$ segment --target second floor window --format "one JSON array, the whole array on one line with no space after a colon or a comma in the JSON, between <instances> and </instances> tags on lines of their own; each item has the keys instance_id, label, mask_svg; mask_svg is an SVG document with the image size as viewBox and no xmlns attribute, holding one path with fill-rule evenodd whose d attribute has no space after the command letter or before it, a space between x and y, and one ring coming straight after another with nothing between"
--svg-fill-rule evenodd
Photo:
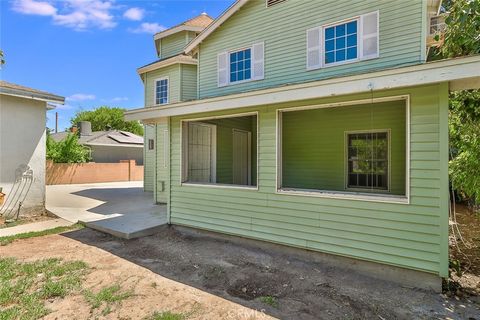
<instances>
[{"instance_id":1,"label":"second floor window","mask_svg":"<svg viewBox=\"0 0 480 320\"><path fill-rule=\"evenodd\" d=\"M350 22L328 27L324 29L324 39L325 53L324 60L326 65L334 63L339 63L348 60L354 60L358 58L358 21L355 20Z\"/></svg>"},{"instance_id":2,"label":"second floor window","mask_svg":"<svg viewBox=\"0 0 480 320\"><path fill-rule=\"evenodd\" d=\"M230 83L247 80L251 80L251 48L231 53L230 54Z\"/></svg>"},{"instance_id":3,"label":"second floor window","mask_svg":"<svg viewBox=\"0 0 480 320\"><path fill-rule=\"evenodd\" d=\"M156 105L165 104L169 103L169 99L168 95L169 89L169 82L168 78L162 78L164 79L159 79L155 81L155 103Z\"/></svg>"}]
</instances>

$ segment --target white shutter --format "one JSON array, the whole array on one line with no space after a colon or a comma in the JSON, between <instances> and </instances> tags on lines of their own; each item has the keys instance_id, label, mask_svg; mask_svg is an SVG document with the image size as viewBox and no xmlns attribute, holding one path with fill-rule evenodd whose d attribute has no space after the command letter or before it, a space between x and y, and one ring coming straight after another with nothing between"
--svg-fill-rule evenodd
<instances>
[{"instance_id":1,"label":"white shutter","mask_svg":"<svg viewBox=\"0 0 480 320\"><path fill-rule=\"evenodd\" d=\"M264 44L262 41L261 43L257 43L252 46L252 68L253 66L252 75L252 80L260 80L264 79L265 70L264 69Z\"/></svg>"},{"instance_id":2,"label":"white shutter","mask_svg":"<svg viewBox=\"0 0 480 320\"><path fill-rule=\"evenodd\" d=\"M379 12L378 11L370 13L360 16L361 39L360 58L365 59L377 58L379 55Z\"/></svg>"},{"instance_id":3,"label":"white shutter","mask_svg":"<svg viewBox=\"0 0 480 320\"><path fill-rule=\"evenodd\" d=\"M223 52L218 54L217 59L217 75L218 87L222 87L228 85L228 57L228 53L227 52Z\"/></svg>"},{"instance_id":4,"label":"white shutter","mask_svg":"<svg viewBox=\"0 0 480 320\"><path fill-rule=\"evenodd\" d=\"M307 70L317 69L322 67L322 27L317 27L307 30Z\"/></svg>"}]
</instances>

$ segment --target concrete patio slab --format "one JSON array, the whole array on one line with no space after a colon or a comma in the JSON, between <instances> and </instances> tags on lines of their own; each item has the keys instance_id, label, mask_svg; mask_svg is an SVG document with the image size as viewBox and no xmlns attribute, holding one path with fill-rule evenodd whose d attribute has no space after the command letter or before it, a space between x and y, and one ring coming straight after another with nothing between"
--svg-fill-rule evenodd
<instances>
[{"instance_id":1,"label":"concrete patio slab","mask_svg":"<svg viewBox=\"0 0 480 320\"><path fill-rule=\"evenodd\" d=\"M118 182L116 183L107 183L72 185L57 185L47 186L46 204L47 210L51 212L57 216L72 222L80 222L91 228L123 238L130 239L154 234L167 225L166 205L157 205L153 203L153 193L144 192L142 182Z\"/></svg>"},{"instance_id":2,"label":"concrete patio slab","mask_svg":"<svg viewBox=\"0 0 480 320\"><path fill-rule=\"evenodd\" d=\"M59 227L64 227L73 225L74 223L70 221L64 219L58 218L59 219L54 219L25 224L12 227L4 228L0 229L0 237L10 236L25 233L34 232L38 232L53 229Z\"/></svg>"}]
</instances>

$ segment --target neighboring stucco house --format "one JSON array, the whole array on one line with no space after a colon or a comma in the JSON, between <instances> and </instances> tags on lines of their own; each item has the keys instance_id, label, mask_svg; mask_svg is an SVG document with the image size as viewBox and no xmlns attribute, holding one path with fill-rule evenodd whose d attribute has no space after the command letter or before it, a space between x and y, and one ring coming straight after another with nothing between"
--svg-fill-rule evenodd
<instances>
[{"instance_id":1,"label":"neighboring stucco house","mask_svg":"<svg viewBox=\"0 0 480 320\"><path fill-rule=\"evenodd\" d=\"M90 122L86 121L82 121L75 127L79 136L79 144L83 145L89 148L91 153L92 161L99 163L117 163L121 160L135 160L137 165L143 165L143 147L144 141L142 137L129 132L118 130L92 131ZM51 137L57 142L65 139L70 132L59 132L51 134Z\"/></svg>"},{"instance_id":2,"label":"neighboring stucco house","mask_svg":"<svg viewBox=\"0 0 480 320\"><path fill-rule=\"evenodd\" d=\"M0 81L0 186L6 195L4 206L0 205L0 213L9 216L16 215L21 203L20 215L29 214L43 214L45 210L45 199L46 131L46 110L53 107L48 102L64 104L65 98L46 92L2 81Z\"/></svg>"},{"instance_id":3,"label":"neighboring stucco house","mask_svg":"<svg viewBox=\"0 0 480 320\"><path fill-rule=\"evenodd\" d=\"M480 57L476 56L426 63L431 18L438 14L441 1L362 1L238 0L184 47L167 45L173 37L189 39L175 28L165 31L159 56L161 60L138 70L145 85L145 107L126 112L126 120L141 120L150 127L147 138L155 140L154 166L144 171L153 178L154 201L167 203L169 223L267 241L356 259L355 265L368 264L378 273L387 272L393 279L397 275L417 286L441 288L441 277L448 277L448 91L480 87ZM165 51L178 53L173 57L163 57ZM184 75L186 65L192 74ZM179 93L190 92L188 98Z\"/></svg>"}]
</instances>

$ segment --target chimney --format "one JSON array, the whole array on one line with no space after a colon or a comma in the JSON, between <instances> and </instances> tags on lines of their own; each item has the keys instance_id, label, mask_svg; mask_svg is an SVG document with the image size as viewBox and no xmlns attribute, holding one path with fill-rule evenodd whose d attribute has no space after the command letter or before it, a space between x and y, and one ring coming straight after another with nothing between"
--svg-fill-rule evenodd
<instances>
[{"instance_id":1,"label":"chimney","mask_svg":"<svg viewBox=\"0 0 480 320\"><path fill-rule=\"evenodd\" d=\"M91 122L87 121L81 121L79 122L78 122L77 126L79 129L80 136L88 136L92 135Z\"/></svg>"}]
</instances>

